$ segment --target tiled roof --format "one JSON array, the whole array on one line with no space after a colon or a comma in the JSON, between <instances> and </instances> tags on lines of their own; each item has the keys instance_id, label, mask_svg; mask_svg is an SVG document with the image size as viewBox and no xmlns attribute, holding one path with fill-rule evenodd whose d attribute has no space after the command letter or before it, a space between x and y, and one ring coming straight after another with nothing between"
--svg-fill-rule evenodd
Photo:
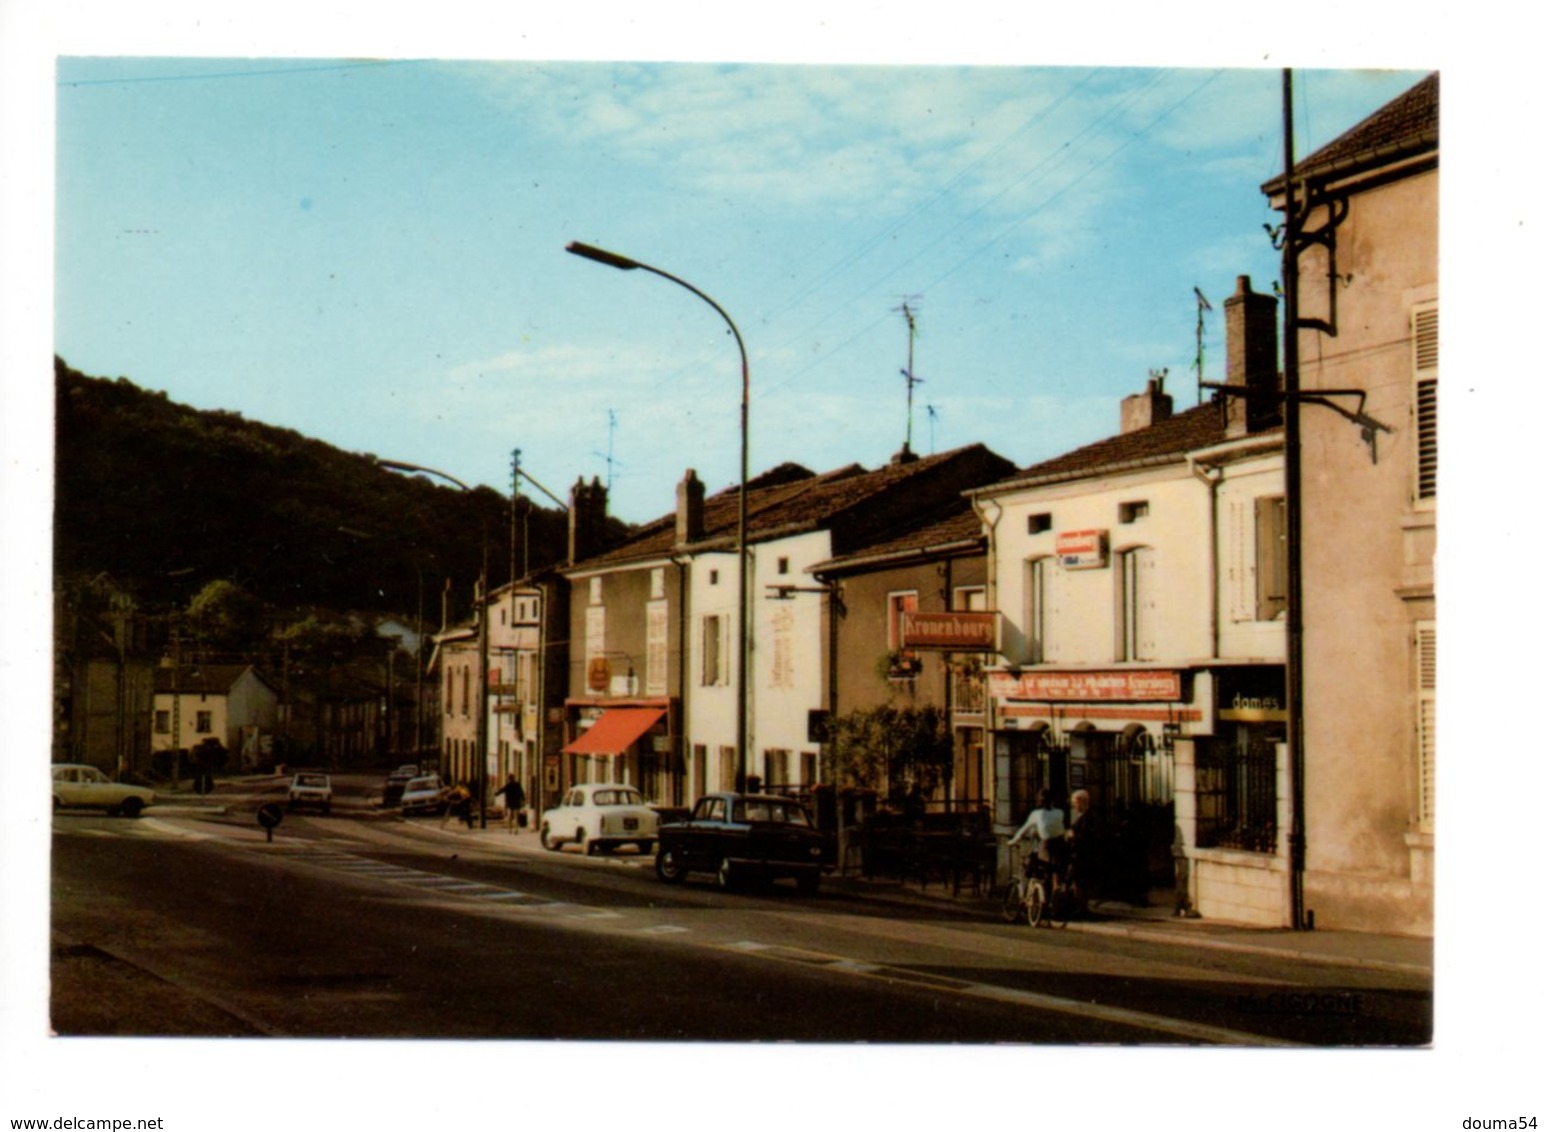
<instances>
[{"instance_id":1,"label":"tiled roof","mask_svg":"<svg viewBox=\"0 0 1548 1132\"><path fill-rule=\"evenodd\" d=\"M961 480L952 493L1006 474L1013 466L979 444L867 471L853 463L837 470L759 489L748 486L748 537L750 542L828 527L837 528L846 514L897 491L941 483L941 478ZM641 526L631 540L572 567L580 571L651 558L660 558L676 551L734 546L738 517L739 488L731 487L704 500L703 537L685 549L676 542L676 511ZM920 506L935 507L934 500L922 500ZM868 537L856 527L855 537Z\"/></svg>"},{"instance_id":2,"label":"tiled roof","mask_svg":"<svg viewBox=\"0 0 1548 1132\"><path fill-rule=\"evenodd\" d=\"M1315 178L1352 172L1365 167L1384 164L1400 158L1435 150L1439 148L1439 73L1435 72L1346 132L1297 163L1297 177ZM1284 179L1282 175L1263 185L1263 191L1270 194L1282 190Z\"/></svg>"},{"instance_id":3,"label":"tiled roof","mask_svg":"<svg viewBox=\"0 0 1548 1132\"><path fill-rule=\"evenodd\" d=\"M959 551L972 544L982 544L985 537L981 520L966 499L959 499L906 530L886 532L874 541L854 547L849 554L820 563L810 568L813 573L823 572L916 554L922 554L954 547Z\"/></svg>"},{"instance_id":4,"label":"tiled roof","mask_svg":"<svg viewBox=\"0 0 1548 1132\"><path fill-rule=\"evenodd\" d=\"M214 664L210 665L183 665L176 668L178 693L228 694L232 686L252 666L240 664ZM154 691L158 693L171 693L173 689L173 667L156 667L153 674Z\"/></svg>"},{"instance_id":5,"label":"tiled roof","mask_svg":"<svg viewBox=\"0 0 1548 1132\"><path fill-rule=\"evenodd\" d=\"M1222 404L1210 401L1186 410L1148 427L1110 437L1024 469L1013 476L984 490L989 491L1013 486L1024 482L1081 478L1102 472L1181 459L1189 452L1219 444L1227 438Z\"/></svg>"}]
</instances>

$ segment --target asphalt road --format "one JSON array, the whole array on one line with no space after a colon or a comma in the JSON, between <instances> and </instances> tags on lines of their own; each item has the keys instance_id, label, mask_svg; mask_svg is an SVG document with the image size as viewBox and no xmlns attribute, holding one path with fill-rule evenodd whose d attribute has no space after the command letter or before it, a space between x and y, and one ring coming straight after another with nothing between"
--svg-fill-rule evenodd
<instances>
[{"instance_id":1,"label":"asphalt road","mask_svg":"<svg viewBox=\"0 0 1548 1132\"><path fill-rule=\"evenodd\" d=\"M433 820L409 822L346 808L330 817L290 816L272 843L248 823L151 816L134 822L81 815L56 816L53 863L53 1028L61 1034L186 1035L917 1043L1416 1044L1429 1040L1432 999L1424 976L1343 968L1009 925L929 902L907 905L828 890L813 899L789 890L726 894L707 884L667 887L637 860L492 850Z\"/></svg>"}]
</instances>

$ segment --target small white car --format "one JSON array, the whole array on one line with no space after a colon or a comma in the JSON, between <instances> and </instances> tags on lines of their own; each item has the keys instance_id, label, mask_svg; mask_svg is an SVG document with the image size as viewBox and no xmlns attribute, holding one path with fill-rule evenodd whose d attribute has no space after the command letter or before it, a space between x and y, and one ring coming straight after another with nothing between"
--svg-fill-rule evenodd
<instances>
[{"instance_id":1,"label":"small white car","mask_svg":"<svg viewBox=\"0 0 1548 1132\"><path fill-rule=\"evenodd\" d=\"M406 783L400 801L400 812L404 815L423 813L441 814L446 811L448 790L438 775L432 774L414 778Z\"/></svg>"},{"instance_id":2,"label":"small white car","mask_svg":"<svg viewBox=\"0 0 1548 1132\"><path fill-rule=\"evenodd\" d=\"M86 764L58 764L52 767L53 809L82 808L104 809L111 814L120 814L132 818L137 817L145 807L155 803L155 792L148 788L112 781L97 767Z\"/></svg>"},{"instance_id":3,"label":"small white car","mask_svg":"<svg viewBox=\"0 0 1548 1132\"><path fill-rule=\"evenodd\" d=\"M608 851L622 844L634 844L642 855L653 853L659 818L637 788L628 784L599 783L574 786L565 793L559 805L543 813L540 823L540 839L546 849L559 852L566 843L579 844L587 855L600 851Z\"/></svg>"},{"instance_id":4,"label":"small white car","mask_svg":"<svg viewBox=\"0 0 1548 1132\"><path fill-rule=\"evenodd\" d=\"M331 813L332 790L330 776L320 773L302 772L294 775L288 790L288 808L294 810L303 806L314 806L320 808L324 814Z\"/></svg>"}]
</instances>

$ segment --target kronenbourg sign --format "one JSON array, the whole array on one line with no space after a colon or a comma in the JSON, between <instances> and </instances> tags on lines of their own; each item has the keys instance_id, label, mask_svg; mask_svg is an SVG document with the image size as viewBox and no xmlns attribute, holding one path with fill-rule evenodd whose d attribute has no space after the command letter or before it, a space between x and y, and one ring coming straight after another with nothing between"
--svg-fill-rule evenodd
<instances>
[{"instance_id":1,"label":"kronenbourg sign","mask_svg":"<svg viewBox=\"0 0 1548 1132\"><path fill-rule=\"evenodd\" d=\"M981 611L923 612L910 610L902 612L901 627L901 648L908 649L971 652L997 652L997 613Z\"/></svg>"}]
</instances>

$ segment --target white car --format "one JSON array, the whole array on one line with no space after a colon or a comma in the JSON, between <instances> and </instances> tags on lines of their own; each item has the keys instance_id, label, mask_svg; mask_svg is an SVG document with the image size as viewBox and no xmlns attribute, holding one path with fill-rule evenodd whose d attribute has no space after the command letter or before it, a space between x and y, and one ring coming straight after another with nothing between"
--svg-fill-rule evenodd
<instances>
[{"instance_id":1,"label":"white car","mask_svg":"<svg viewBox=\"0 0 1548 1132\"><path fill-rule=\"evenodd\" d=\"M642 855L653 853L659 816L647 803L637 788L626 784L602 783L574 786L566 793L558 806L543 813L540 824L540 839L546 849L559 852L566 843L577 843L588 855L624 844L634 844Z\"/></svg>"},{"instance_id":2,"label":"white car","mask_svg":"<svg viewBox=\"0 0 1548 1132\"><path fill-rule=\"evenodd\" d=\"M288 789L288 808L294 810L302 806L317 806L326 814L331 813L332 790L330 776L320 773L303 772L295 774Z\"/></svg>"},{"instance_id":3,"label":"white car","mask_svg":"<svg viewBox=\"0 0 1548 1132\"><path fill-rule=\"evenodd\" d=\"M414 778L406 783L400 801L400 812L404 815L419 813L443 814L447 807L447 796L449 792L438 775L432 774Z\"/></svg>"},{"instance_id":4,"label":"white car","mask_svg":"<svg viewBox=\"0 0 1548 1132\"><path fill-rule=\"evenodd\" d=\"M57 764L52 769L53 808L95 808L133 818L155 801L154 791L144 787L112 781L97 768L87 764Z\"/></svg>"}]
</instances>

